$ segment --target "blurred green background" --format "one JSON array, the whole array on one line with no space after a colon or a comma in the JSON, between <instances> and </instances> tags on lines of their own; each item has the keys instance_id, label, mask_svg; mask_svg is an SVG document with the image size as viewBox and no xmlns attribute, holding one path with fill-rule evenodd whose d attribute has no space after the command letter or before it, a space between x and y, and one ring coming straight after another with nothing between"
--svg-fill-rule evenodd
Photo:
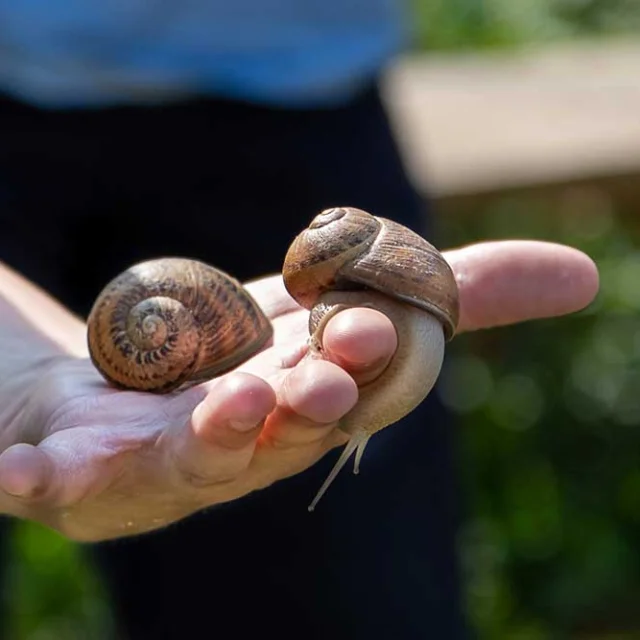
<instances>
[{"instance_id":1,"label":"blurred green background","mask_svg":"<svg viewBox=\"0 0 640 640\"><path fill-rule=\"evenodd\" d=\"M466 505L459 547L465 568L469 610L482 638L526 639L571 638L606 640L640 638L640 370L640 326L636 317L640 299L640 262L638 226L630 211L598 187L569 185L535 193L497 196L486 202L466 203L465 208L442 222L448 245L474 240L522 237L562 242L583 249L597 261L601 274L601 293L590 309L565 319L541 321L456 337L442 383L441 396L460 418L459 467Z\"/></svg>"},{"instance_id":2,"label":"blurred green background","mask_svg":"<svg viewBox=\"0 0 640 640\"><path fill-rule=\"evenodd\" d=\"M640 29L640 3L636 0L410 0L410 5L416 17L417 37L417 46L424 50L468 50L536 44L578 38L606 37L638 33Z\"/></svg>"},{"instance_id":3,"label":"blurred green background","mask_svg":"<svg viewBox=\"0 0 640 640\"><path fill-rule=\"evenodd\" d=\"M636 317L640 301L640 228L634 215L640 199L615 195L634 191L623 186L612 189L596 184L557 185L552 188L523 190L440 203L439 246L451 246L489 238L529 237L566 243L587 251L600 265L603 289L595 305L575 316L457 337L450 347L440 393L459 418L459 470L465 503L459 547L464 566L470 615L482 640L569 638L604 640L640 638L640 326ZM484 50L582 38L598 39L640 33L640 2L636 0L412 0L417 29L418 50ZM110 638L110 616L99 583L75 546L43 528L21 522L11 544L9 582L4 594L13 613L9 638L16 640Z\"/></svg>"}]
</instances>

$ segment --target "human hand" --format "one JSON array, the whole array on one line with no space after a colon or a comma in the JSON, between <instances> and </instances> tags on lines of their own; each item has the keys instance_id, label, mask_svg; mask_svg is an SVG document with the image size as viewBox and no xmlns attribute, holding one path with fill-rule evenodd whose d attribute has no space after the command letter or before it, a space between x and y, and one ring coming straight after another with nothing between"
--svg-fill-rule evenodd
<instances>
[{"instance_id":1,"label":"human hand","mask_svg":"<svg viewBox=\"0 0 640 640\"><path fill-rule=\"evenodd\" d=\"M59 357L46 369L16 419L13 440L0 456L0 507L4 513L44 523L74 540L93 541L126 536L163 527L203 508L238 498L308 468L328 451L344 443L348 437L336 428L338 420L354 406L358 397L357 385L375 378L392 358L396 345L396 332L387 317L370 309L352 309L339 313L327 324L323 339L328 361L305 359L308 312L299 308L286 293L279 275L246 285L274 323L274 343L233 372L187 391L163 397L108 388L87 359ZM590 258L571 248L536 242L501 242L479 244L444 253L460 285L460 332L572 313L590 303L598 289L598 274Z\"/></svg>"}]
</instances>

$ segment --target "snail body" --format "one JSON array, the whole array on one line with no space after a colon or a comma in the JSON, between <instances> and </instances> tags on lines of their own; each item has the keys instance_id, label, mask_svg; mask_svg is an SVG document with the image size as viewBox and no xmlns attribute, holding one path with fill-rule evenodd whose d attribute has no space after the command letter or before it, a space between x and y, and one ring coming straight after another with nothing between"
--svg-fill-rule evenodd
<instances>
[{"instance_id":1,"label":"snail body","mask_svg":"<svg viewBox=\"0 0 640 640\"><path fill-rule=\"evenodd\" d=\"M102 376L114 386L124 389L162 393L183 389L231 370L263 347L273 335L271 323L254 300L239 282L224 272L202 262L181 258L161 258L134 265L108 283L96 299L88 318L88 343L91 360Z\"/></svg>"},{"instance_id":2,"label":"snail body","mask_svg":"<svg viewBox=\"0 0 640 640\"><path fill-rule=\"evenodd\" d=\"M440 252L423 238L402 225L354 208L341 207L323 211L291 244L283 269L284 282L288 291L297 302L311 311L309 321L311 357L322 357L322 333L329 319L348 307L371 307L384 313L394 324L398 339L397 351L387 368L377 379L360 387L358 404L340 421L339 428L351 436L348 444L309 508L312 510L348 459L356 452L354 472L358 473L363 452L370 437L410 413L432 390L442 367L445 343L454 336L459 316L458 290L453 272Z\"/></svg>"}]
</instances>

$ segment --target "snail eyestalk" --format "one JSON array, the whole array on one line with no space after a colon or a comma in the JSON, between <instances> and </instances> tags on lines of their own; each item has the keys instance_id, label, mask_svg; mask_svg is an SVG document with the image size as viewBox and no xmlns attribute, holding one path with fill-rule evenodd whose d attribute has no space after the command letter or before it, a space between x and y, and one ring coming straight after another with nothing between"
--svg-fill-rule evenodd
<instances>
[{"instance_id":1,"label":"snail eyestalk","mask_svg":"<svg viewBox=\"0 0 640 640\"><path fill-rule=\"evenodd\" d=\"M356 452L354 468L354 474L359 474L359 467L363 453L371 434L364 432L360 432L353 435L348 442L339 458L308 508L309 513L313 511L322 497L333 482L354 452Z\"/></svg>"},{"instance_id":2,"label":"snail eyestalk","mask_svg":"<svg viewBox=\"0 0 640 640\"><path fill-rule=\"evenodd\" d=\"M353 471L354 475L358 475L360 471L360 465L366 446L368 442L368 437L361 440L356 451Z\"/></svg>"}]
</instances>

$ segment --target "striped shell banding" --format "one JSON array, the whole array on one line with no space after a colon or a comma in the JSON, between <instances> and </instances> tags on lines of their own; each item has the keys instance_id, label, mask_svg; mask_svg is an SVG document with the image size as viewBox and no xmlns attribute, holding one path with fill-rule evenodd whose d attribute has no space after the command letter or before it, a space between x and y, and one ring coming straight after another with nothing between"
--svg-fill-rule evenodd
<instances>
[{"instance_id":1,"label":"striped shell banding","mask_svg":"<svg viewBox=\"0 0 640 640\"><path fill-rule=\"evenodd\" d=\"M257 304L239 282L227 274L200 261L178 258L161 258L137 264L116 277L105 287L96 300L88 318L88 343L91 360L106 380L118 388L163 393L185 388L222 374L236 367L265 346L272 336L272 326Z\"/></svg>"},{"instance_id":2,"label":"striped shell banding","mask_svg":"<svg viewBox=\"0 0 640 640\"><path fill-rule=\"evenodd\" d=\"M285 261L283 272L285 284L289 292L300 305L311 310L310 327L312 334L324 310L317 305L319 298L328 291L374 290L429 312L441 320L447 341L451 339L455 333L459 317L458 289L453 272L441 253L421 236L406 227L388 219L377 217L359 209L348 207L327 209L316 216L308 228L299 235L291 245Z\"/></svg>"}]
</instances>

